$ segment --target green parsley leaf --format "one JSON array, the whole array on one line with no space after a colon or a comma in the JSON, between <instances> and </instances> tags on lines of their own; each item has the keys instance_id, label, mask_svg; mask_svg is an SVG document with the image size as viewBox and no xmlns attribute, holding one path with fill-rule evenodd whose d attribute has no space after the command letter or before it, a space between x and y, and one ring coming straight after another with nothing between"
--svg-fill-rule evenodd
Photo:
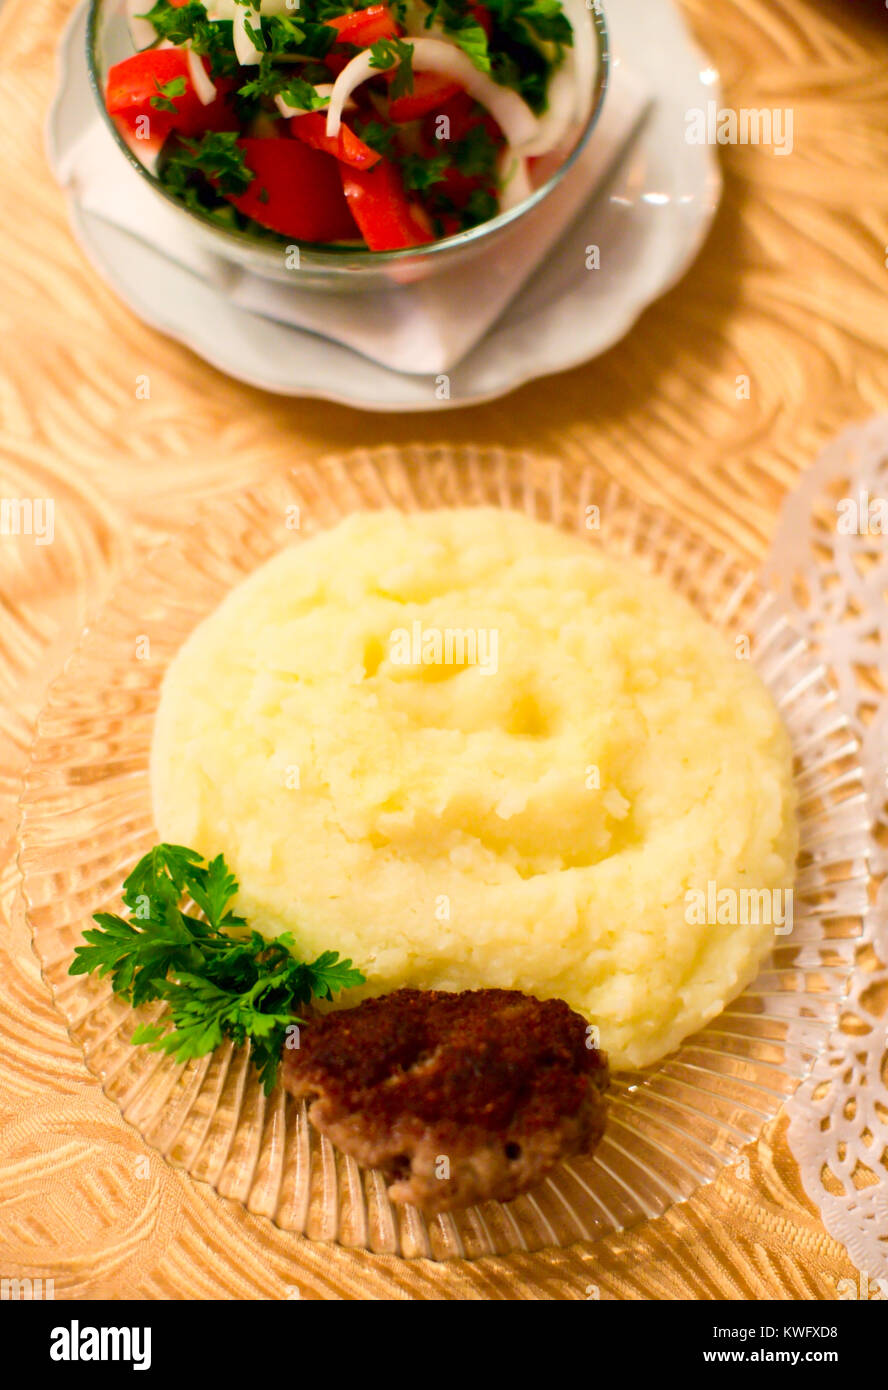
<instances>
[{"instance_id":1,"label":"green parsley leaf","mask_svg":"<svg viewBox=\"0 0 888 1390\"><path fill-rule=\"evenodd\" d=\"M539 40L553 43L564 46L573 46L573 29L558 0L508 0L508 4L504 6L506 12Z\"/></svg>"},{"instance_id":2,"label":"green parsley leaf","mask_svg":"<svg viewBox=\"0 0 888 1390\"><path fill-rule=\"evenodd\" d=\"M535 113L539 114L546 109L549 77L552 67L538 50L528 45L511 44L511 52L497 52L492 55L491 75L498 84L513 88L521 95Z\"/></svg>"},{"instance_id":3,"label":"green parsley leaf","mask_svg":"<svg viewBox=\"0 0 888 1390\"><path fill-rule=\"evenodd\" d=\"M573 46L573 29L559 0L484 0L497 26L514 37L552 43L562 46Z\"/></svg>"},{"instance_id":4,"label":"green parsley leaf","mask_svg":"<svg viewBox=\"0 0 888 1390\"><path fill-rule=\"evenodd\" d=\"M426 29L438 23L468 55L479 70L489 73L494 80L519 92L536 113L546 109L548 84L552 71L563 61L563 48L573 44L572 28L558 0L484 0L492 21L492 34L490 40L470 6L470 0L430 0L430 8L425 20Z\"/></svg>"},{"instance_id":5,"label":"green parsley leaf","mask_svg":"<svg viewBox=\"0 0 888 1390\"><path fill-rule=\"evenodd\" d=\"M254 45L260 52L265 49L266 45L261 23L261 19L258 26L253 26L245 16L243 22L243 29Z\"/></svg>"},{"instance_id":6,"label":"green parsley leaf","mask_svg":"<svg viewBox=\"0 0 888 1390\"><path fill-rule=\"evenodd\" d=\"M84 931L85 945L78 946L69 974L99 973L100 978L110 974L114 992L126 996L136 1005L159 997L159 984L170 970L196 968L201 961L197 934L190 929L185 918L175 905L157 903L148 917L128 921L114 914L98 913L93 917L99 927Z\"/></svg>"},{"instance_id":7,"label":"green parsley leaf","mask_svg":"<svg viewBox=\"0 0 888 1390\"><path fill-rule=\"evenodd\" d=\"M274 16L274 24L269 20L267 27L270 50L275 53L284 53L290 48L296 49L305 40L305 30L291 16Z\"/></svg>"},{"instance_id":8,"label":"green parsley leaf","mask_svg":"<svg viewBox=\"0 0 888 1390\"><path fill-rule=\"evenodd\" d=\"M341 960L336 952L326 951L311 964L302 966L305 984L311 995L331 1001L335 993L355 987L365 982L364 976L352 964L351 960Z\"/></svg>"},{"instance_id":9,"label":"green parsley leaf","mask_svg":"<svg viewBox=\"0 0 888 1390\"><path fill-rule=\"evenodd\" d=\"M183 1062L205 1055L229 1038L237 1045L248 1045L267 1094L273 1088L289 1028L300 1021L294 1010L316 998L330 1000L339 992L364 983L363 974L334 951L325 951L311 963L298 960L290 933L268 942L229 909L239 887L222 854L207 862L197 852L178 845L158 844L143 857L125 880L123 895L130 919L104 912L93 915L97 926L86 931L68 973L110 976L113 991L136 1006L156 999L167 1003L167 1013L154 1023L138 1025L132 1039ZM203 918L182 911L181 898L189 893Z\"/></svg>"},{"instance_id":10,"label":"green parsley leaf","mask_svg":"<svg viewBox=\"0 0 888 1390\"><path fill-rule=\"evenodd\" d=\"M451 162L447 153L429 158L417 155L407 155L401 162L402 175L407 188L421 192L425 191L445 177L446 170Z\"/></svg>"},{"instance_id":11,"label":"green parsley leaf","mask_svg":"<svg viewBox=\"0 0 888 1390\"><path fill-rule=\"evenodd\" d=\"M443 28L467 54L478 69L486 73L491 73L491 63L486 32L463 0L437 0L425 20L425 28L431 28L436 19L440 20Z\"/></svg>"},{"instance_id":12,"label":"green parsley leaf","mask_svg":"<svg viewBox=\"0 0 888 1390\"><path fill-rule=\"evenodd\" d=\"M233 51L232 20L210 21L205 6L198 0L190 0L183 6L175 7L166 0L158 0L154 7L139 17L147 19L154 28L159 40L165 40L179 47L189 42L196 53L209 59L211 76L232 76L237 70L237 61Z\"/></svg>"},{"instance_id":13,"label":"green parsley leaf","mask_svg":"<svg viewBox=\"0 0 888 1390\"><path fill-rule=\"evenodd\" d=\"M374 150L386 157L390 157L393 152L396 133L394 128L377 121L362 122L356 119L352 124L356 134Z\"/></svg>"},{"instance_id":14,"label":"green parsley leaf","mask_svg":"<svg viewBox=\"0 0 888 1390\"><path fill-rule=\"evenodd\" d=\"M175 844L162 843L150 850L136 865L125 880L123 886L123 901L129 909L138 915L142 901L178 904L184 891L189 870L201 862L201 857L197 852Z\"/></svg>"},{"instance_id":15,"label":"green parsley leaf","mask_svg":"<svg viewBox=\"0 0 888 1390\"><path fill-rule=\"evenodd\" d=\"M272 15L262 18L261 23L269 51L276 54L298 55L320 59L326 56L337 39L337 32L332 26L309 19L300 10L299 19L286 15Z\"/></svg>"},{"instance_id":16,"label":"green parsley leaf","mask_svg":"<svg viewBox=\"0 0 888 1390\"><path fill-rule=\"evenodd\" d=\"M325 108L329 103L329 97L319 95L313 84L302 77L294 76L288 68L274 63L266 56L259 65L257 75L238 89L237 97L247 100L273 99L279 95L291 106L311 111ZM330 77L325 70L324 79Z\"/></svg>"},{"instance_id":17,"label":"green parsley leaf","mask_svg":"<svg viewBox=\"0 0 888 1390\"><path fill-rule=\"evenodd\" d=\"M463 49L478 69L485 73L491 73L491 61L488 49L488 40L484 30L476 21L468 20L461 23L458 27L445 25L446 31L452 35L459 47Z\"/></svg>"},{"instance_id":18,"label":"green parsley leaf","mask_svg":"<svg viewBox=\"0 0 888 1390\"><path fill-rule=\"evenodd\" d=\"M468 131L455 147L453 151L454 161L459 171L468 177L492 177L495 173L499 147L483 124L479 123Z\"/></svg>"},{"instance_id":19,"label":"green parsley leaf","mask_svg":"<svg viewBox=\"0 0 888 1390\"><path fill-rule=\"evenodd\" d=\"M158 95L150 97L150 104L154 109L167 111L177 114L177 107L171 98L184 95L186 88L186 79L181 76L172 79L164 84L159 83L155 78L155 85Z\"/></svg>"},{"instance_id":20,"label":"green parsley leaf","mask_svg":"<svg viewBox=\"0 0 888 1390\"><path fill-rule=\"evenodd\" d=\"M228 927L244 925L244 919L227 911L227 906L239 890L237 882L220 853L204 868L191 862L185 872L186 885L194 901L215 930L222 930Z\"/></svg>"},{"instance_id":21,"label":"green parsley leaf","mask_svg":"<svg viewBox=\"0 0 888 1390\"><path fill-rule=\"evenodd\" d=\"M189 173L196 172L204 175L220 193L236 196L245 192L252 182L253 174L246 164L245 153L237 143L239 137L237 132L209 132L196 141L184 139L170 155L162 174L162 181L174 192L179 192Z\"/></svg>"},{"instance_id":22,"label":"green parsley leaf","mask_svg":"<svg viewBox=\"0 0 888 1390\"><path fill-rule=\"evenodd\" d=\"M491 219L499 213L499 205L496 197L490 192L483 190L476 190L471 196L464 210L464 217L467 225L477 225Z\"/></svg>"},{"instance_id":23,"label":"green parsley leaf","mask_svg":"<svg viewBox=\"0 0 888 1390\"><path fill-rule=\"evenodd\" d=\"M175 44L180 44L191 38L196 24L208 21L208 14L204 5L197 0L191 0L183 6L174 7L165 0L159 0L151 9L137 17L145 19L154 27L159 39L168 40Z\"/></svg>"},{"instance_id":24,"label":"green parsley leaf","mask_svg":"<svg viewBox=\"0 0 888 1390\"><path fill-rule=\"evenodd\" d=\"M398 39L382 39L371 45L370 67L381 70L388 70L398 63L398 70L390 86L389 95L393 99L413 91L414 84L412 63L413 59L413 45Z\"/></svg>"}]
</instances>

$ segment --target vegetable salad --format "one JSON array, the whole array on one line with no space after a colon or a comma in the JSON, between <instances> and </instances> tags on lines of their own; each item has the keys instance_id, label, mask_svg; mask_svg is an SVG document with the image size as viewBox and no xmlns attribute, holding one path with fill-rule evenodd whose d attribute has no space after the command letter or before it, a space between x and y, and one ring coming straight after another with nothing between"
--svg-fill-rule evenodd
<instances>
[{"instance_id":1,"label":"vegetable salad","mask_svg":"<svg viewBox=\"0 0 888 1390\"><path fill-rule=\"evenodd\" d=\"M569 150L589 115L595 63L594 43L584 0L401 0L354 9L341 0L162 0L145 12L145 0L129 0L131 37L138 52L109 69L105 97L107 111L130 148L180 202L225 227L312 243L351 243L377 252L417 247L470 228L521 202Z\"/></svg>"}]
</instances>

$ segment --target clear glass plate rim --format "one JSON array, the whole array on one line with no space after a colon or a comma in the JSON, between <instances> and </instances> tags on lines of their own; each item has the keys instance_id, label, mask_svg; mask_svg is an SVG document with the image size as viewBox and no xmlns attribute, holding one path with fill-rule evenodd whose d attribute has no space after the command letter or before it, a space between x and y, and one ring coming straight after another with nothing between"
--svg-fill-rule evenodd
<instances>
[{"instance_id":1,"label":"clear glass plate rim","mask_svg":"<svg viewBox=\"0 0 888 1390\"><path fill-rule=\"evenodd\" d=\"M663 534L677 536L680 542L690 541L693 547L703 551L713 560L722 561L729 572L745 576L759 596L791 614L784 600L778 601L759 585L743 560L717 548L687 525L645 502L591 462L574 470L576 477L597 474L598 479L619 502L642 515L654 531L659 526ZM313 465L300 464L285 473L278 471L263 482L246 489L234 490L213 501L183 533L162 542L149 553L156 566L162 557L187 552L189 540L212 525L214 518L222 519L242 507L248 507L254 498L260 503L270 487L278 488L312 470ZM134 579L142 572L142 562L137 561L118 581L94 620L85 630L60 674L49 688L36 727L32 758L46 732L46 721L60 692L64 692L79 659L88 651L91 634L101 630L103 622L113 612L121 594L131 593ZM29 813L29 773L34 764L30 762L23 781L17 844L17 854L26 916L31 927L41 971L72 1040L83 1050L83 1046L74 1035L72 1023L65 1009L58 1001L56 989L47 972L47 964L37 942L32 917L34 906L27 893L27 837ZM476 458L495 457L516 474L529 469L540 471L549 479L569 476L570 470L554 459L516 451L493 449L475 451ZM391 456L392 451L380 450L374 451L357 450L341 458L330 457L317 461L318 470L344 467L346 472L371 459L378 467L381 454ZM418 452L426 464L438 454L451 459L474 451L443 445L422 445L393 451L398 460ZM828 1032L825 1028L819 1032L820 1041L804 1069L788 1073L797 1085L804 1079L827 1044ZM837 1006L850 985L849 969L844 976L841 993L829 997ZM647 1089L659 1073L644 1080L643 1089ZM382 499L380 505L398 505L392 498ZM810 649L796 628L807 655L811 655ZM412 506L427 506L414 497L410 499ZM534 483L530 489L539 492L545 485ZM342 510L349 511L355 508L350 501ZM819 661L816 666L825 677L825 669ZM687 1194L673 1200L685 1201ZM669 1201L664 1211L675 1203ZM469 501L460 505L475 505ZM433 504L446 505L446 501Z\"/></svg>"}]
</instances>

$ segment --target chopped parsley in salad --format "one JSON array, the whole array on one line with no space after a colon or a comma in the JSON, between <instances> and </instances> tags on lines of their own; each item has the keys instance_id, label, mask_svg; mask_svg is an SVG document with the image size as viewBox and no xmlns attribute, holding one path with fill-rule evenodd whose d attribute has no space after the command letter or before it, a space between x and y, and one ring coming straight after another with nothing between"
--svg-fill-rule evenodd
<instances>
[{"instance_id":1,"label":"chopped parsley in salad","mask_svg":"<svg viewBox=\"0 0 888 1390\"><path fill-rule=\"evenodd\" d=\"M130 148L180 202L225 227L315 243L352 243L378 252L419 246L470 228L523 200L533 190L535 169L547 176L588 120L595 56L585 0L404 0L352 9L345 0L205 0L128 0L135 54L110 68L105 95L107 111Z\"/></svg>"}]
</instances>

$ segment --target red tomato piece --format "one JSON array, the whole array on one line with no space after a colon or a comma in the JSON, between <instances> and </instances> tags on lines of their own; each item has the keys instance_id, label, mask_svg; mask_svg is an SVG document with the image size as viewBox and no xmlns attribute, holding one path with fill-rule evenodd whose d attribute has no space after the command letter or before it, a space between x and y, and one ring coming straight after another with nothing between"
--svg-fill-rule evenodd
<instances>
[{"instance_id":1,"label":"red tomato piece","mask_svg":"<svg viewBox=\"0 0 888 1390\"><path fill-rule=\"evenodd\" d=\"M486 6L480 3L470 3L468 8L472 16L484 31L487 39L491 40L493 29L492 15Z\"/></svg>"},{"instance_id":2,"label":"red tomato piece","mask_svg":"<svg viewBox=\"0 0 888 1390\"><path fill-rule=\"evenodd\" d=\"M442 235L446 237L459 233L462 229L462 223L459 217L455 214L449 213L444 213L439 219L441 225Z\"/></svg>"},{"instance_id":3,"label":"red tomato piece","mask_svg":"<svg viewBox=\"0 0 888 1390\"><path fill-rule=\"evenodd\" d=\"M336 42L348 42L361 47L367 47L382 39L395 39L398 35L398 27L391 13L385 4L376 4L324 21L338 31Z\"/></svg>"},{"instance_id":4,"label":"red tomato piece","mask_svg":"<svg viewBox=\"0 0 888 1390\"><path fill-rule=\"evenodd\" d=\"M419 119L433 112L440 112L448 101L462 92L459 84L434 72L420 71L414 74L413 91L402 95L390 101L388 110L389 118L395 123L404 123ZM394 75L394 69L390 72Z\"/></svg>"},{"instance_id":5,"label":"red tomato piece","mask_svg":"<svg viewBox=\"0 0 888 1390\"><path fill-rule=\"evenodd\" d=\"M191 83L186 52L178 47L141 52L113 66L109 72L106 93L106 106L110 116L135 131L137 122L147 117L151 138L161 138L173 130L185 136L200 134L207 131L234 130L238 128L237 118L228 100L233 85L230 80L216 81L217 98L208 105L202 105ZM172 81L185 80L183 94L164 99L163 88ZM162 100L159 107L152 104L154 98ZM167 109L167 101L171 102L175 110ZM205 68L209 70L209 62L202 58Z\"/></svg>"},{"instance_id":6,"label":"red tomato piece","mask_svg":"<svg viewBox=\"0 0 888 1390\"><path fill-rule=\"evenodd\" d=\"M429 117L424 124L424 133L430 141L434 142L437 137L436 123L442 116L447 118L450 141L457 142L464 138L473 127L478 124L480 118L474 100L464 91L460 90L441 105L434 115Z\"/></svg>"},{"instance_id":7,"label":"red tomato piece","mask_svg":"<svg viewBox=\"0 0 888 1390\"><path fill-rule=\"evenodd\" d=\"M334 77L338 76L351 60L347 54L342 53L338 53L334 50L327 54L323 61L325 65Z\"/></svg>"},{"instance_id":8,"label":"red tomato piece","mask_svg":"<svg viewBox=\"0 0 888 1390\"><path fill-rule=\"evenodd\" d=\"M501 128L492 116L475 103L465 91L461 90L441 105L439 109L423 118L422 139L425 152L430 155L441 151L443 145L460 143L477 126L482 125L495 143L500 144L504 139ZM439 134L442 128L439 124L442 116L447 118L447 125L442 129L450 133L445 135Z\"/></svg>"},{"instance_id":9,"label":"red tomato piece","mask_svg":"<svg viewBox=\"0 0 888 1390\"><path fill-rule=\"evenodd\" d=\"M370 168L383 157L364 142L343 122L336 137L328 137L326 133L326 115L322 112L311 112L290 118L290 131L297 138L313 148L334 156L340 162L354 168Z\"/></svg>"},{"instance_id":10,"label":"red tomato piece","mask_svg":"<svg viewBox=\"0 0 888 1390\"><path fill-rule=\"evenodd\" d=\"M439 190L448 196L456 208L462 209L466 207L473 193L484 188L485 184L483 178L476 176L466 176L452 164L444 170L443 179L434 185L432 191L436 194Z\"/></svg>"},{"instance_id":11,"label":"red tomato piece","mask_svg":"<svg viewBox=\"0 0 888 1390\"><path fill-rule=\"evenodd\" d=\"M339 166L342 185L348 204L369 248L375 251L395 250L426 244L434 240L430 222L423 209L408 200L398 167L383 157L372 169L357 170L344 165Z\"/></svg>"},{"instance_id":12,"label":"red tomato piece","mask_svg":"<svg viewBox=\"0 0 888 1390\"><path fill-rule=\"evenodd\" d=\"M335 159L297 140L285 138L245 138L238 141L245 154L247 167L255 173L252 183L243 195L227 195L236 208L262 225L283 235L310 242L329 242L355 239L358 233L343 192Z\"/></svg>"},{"instance_id":13,"label":"red tomato piece","mask_svg":"<svg viewBox=\"0 0 888 1390\"><path fill-rule=\"evenodd\" d=\"M130 123L123 117L112 117L113 121L122 139L141 163L153 168L166 140L168 132L159 135L149 128L147 131L134 122Z\"/></svg>"}]
</instances>

